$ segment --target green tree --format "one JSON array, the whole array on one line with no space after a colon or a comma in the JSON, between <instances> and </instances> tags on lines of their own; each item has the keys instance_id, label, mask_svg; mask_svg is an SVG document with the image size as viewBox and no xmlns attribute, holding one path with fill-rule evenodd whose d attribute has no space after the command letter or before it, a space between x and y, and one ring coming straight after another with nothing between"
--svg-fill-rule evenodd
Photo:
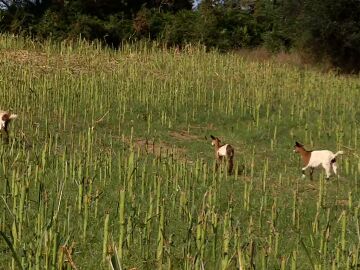
<instances>
[{"instance_id":1,"label":"green tree","mask_svg":"<svg viewBox=\"0 0 360 270\"><path fill-rule=\"evenodd\" d=\"M360 2L357 0L329 0L325 1L319 0L305 1L303 16L299 18L299 24L302 30L300 44L303 48L308 48L308 50L317 60L329 59L333 65L340 68L346 72L358 72L360 69Z\"/></svg>"}]
</instances>

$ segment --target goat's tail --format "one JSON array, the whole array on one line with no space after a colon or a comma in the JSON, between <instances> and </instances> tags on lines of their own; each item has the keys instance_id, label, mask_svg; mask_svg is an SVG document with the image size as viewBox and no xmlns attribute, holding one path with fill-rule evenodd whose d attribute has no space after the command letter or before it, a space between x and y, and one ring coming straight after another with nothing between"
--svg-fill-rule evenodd
<instances>
[{"instance_id":1,"label":"goat's tail","mask_svg":"<svg viewBox=\"0 0 360 270\"><path fill-rule=\"evenodd\" d=\"M16 118L19 116L16 114L10 114L9 119L11 120Z\"/></svg>"},{"instance_id":2,"label":"goat's tail","mask_svg":"<svg viewBox=\"0 0 360 270\"><path fill-rule=\"evenodd\" d=\"M234 164L232 156L229 160L228 168L228 172L231 176L231 173L232 175Z\"/></svg>"},{"instance_id":3,"label":"goat's tail","mask_svg":"<svg viewBox=\"0 0 360 270\"><path fill-rule=\"evenodd\" d=\"M339 151L335 153L333 157L334 158L335 158L339 155L340 155L344 154L344 151Z\"/></svg>"},{"instance_id":4,"label":"goat's tail","mask_svg":"<svg viewBox=\"0 0 360 270\"><path fill-rule=\"evenodd\" d=\"M336 157L339 155L341 155L345 153L343 151L339 151L337 152L333 155L333 156L331 160L331 164L335 163L336 161Z\"/></svg>"}]
</instances>

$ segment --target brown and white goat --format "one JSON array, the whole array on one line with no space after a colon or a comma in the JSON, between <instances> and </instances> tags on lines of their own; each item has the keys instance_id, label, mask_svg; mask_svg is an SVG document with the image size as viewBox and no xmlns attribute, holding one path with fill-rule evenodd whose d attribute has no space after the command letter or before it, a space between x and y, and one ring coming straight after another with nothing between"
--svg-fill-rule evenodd
<instances>
[{"instance_id":1,"label":"brown and white goat","mask_svg":"<svg viewBox=\"0 0 360 270\"><path fill-rule=\"evenodd\" d=\"M321 165L325 169L326 177L327 181L331 174L331 168L336 176L337 174L337 170L336 157L344 153L343 151L339 151L334 154L334 153L328 150L307 151L301 143L295 142L294 148L294 152L298 153L300 154L304 164L304 166L302 169L302 178L305 178L305 170L310 167L310 178L312 181L313 172L315 168Z\"/></svg>"},{"instance_id":2,"label":"brown and white goat","mask_svg":"<svg viewBox=\"0 0 360 270\"><path fill-rule=\"evenodd\" d=\"M234 149L231 145L227 144L221 144L221 140L219 138L215 137L211 134L210 136L212 140L212 145L214 146L216 159L216 170L218 167L224 159L227 161L228 165L228 173L231 174L233 169Z\"/></svg>"},{"instance_id":3,"label":"brown and white goat","mask_svg":"<svg viewBox=\"0 0 360 270\"><path fill-rule=\"evenodd\" d=\"M17 118L17 114L13 114L9 112L0 110L0 131L4 131L8 137L8 128L9 124L13 119Z\"/></svg>"}]
</instances>

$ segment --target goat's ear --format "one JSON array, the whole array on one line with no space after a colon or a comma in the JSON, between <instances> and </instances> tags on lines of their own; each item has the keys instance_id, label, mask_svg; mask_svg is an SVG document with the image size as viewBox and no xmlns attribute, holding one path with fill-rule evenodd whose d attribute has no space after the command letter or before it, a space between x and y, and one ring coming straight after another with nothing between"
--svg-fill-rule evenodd
<instances>
[{"instance_id":1,"label":"goat's ear","mask_svg":"<svg viewBox=\"0 0 360 270\"><path fill-rule=\"evenodd\" d=\"M295 146L300 147L304 146L303 145L296 141L295 144Z\"/></svg>"},{"instance_id":2,"label":"goat's ear","mask_svg":"<svg viewBox=\"0 0 360 270\"><path fill-rule=\"evenodd\" d=\"M215 140L216 138L212 135L210 135L211 139Z\"/></svg>"}]
</instances>

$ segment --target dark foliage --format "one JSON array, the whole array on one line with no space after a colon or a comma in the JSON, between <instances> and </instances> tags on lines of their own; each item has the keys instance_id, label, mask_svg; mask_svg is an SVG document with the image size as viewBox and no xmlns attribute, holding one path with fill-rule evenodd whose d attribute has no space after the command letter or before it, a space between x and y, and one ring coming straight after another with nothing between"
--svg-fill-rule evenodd
<instances>
[{"instance_id":1,"label":"dark foliage","mask_svg":"<svg viewBox=\"0 0 360 270\"><path fill-rule=\"evenodd\" d=\"M329 0L325 1L317 0L313 0L310 2L305 2L303 16L300 20L304 31L302 37L301 43L302 47L308 48L308 50L316 59L329 59L333 65L339 67L346 72L359 72L360 68L360 0Z\"/></svg>"}]
</instances>

